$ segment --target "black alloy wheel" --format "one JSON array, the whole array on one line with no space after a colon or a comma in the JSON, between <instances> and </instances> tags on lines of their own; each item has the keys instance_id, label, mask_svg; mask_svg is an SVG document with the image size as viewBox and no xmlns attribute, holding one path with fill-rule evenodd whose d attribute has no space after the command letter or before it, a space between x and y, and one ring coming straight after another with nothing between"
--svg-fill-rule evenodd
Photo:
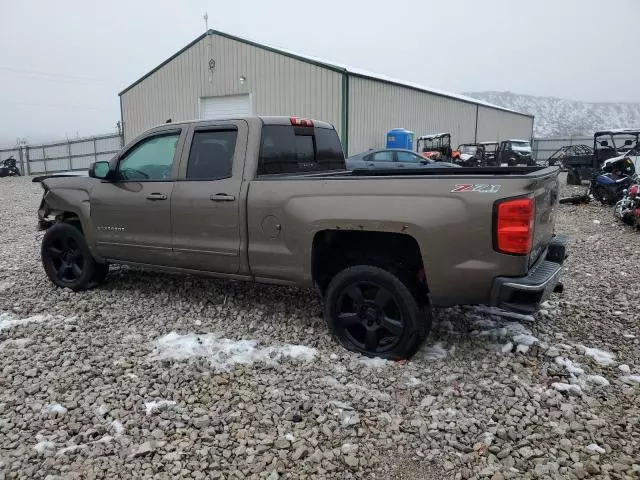
<instances>
[{"instance_id":1,"label":"black alloy wheel","mask_svg":"<svg viewBox=\"0 0 640 480\"><path fill-rule=\"evenodd\" d=\"M382 353L391 349L397 345L405 329L403 314L398 302L385 287L371 282L356 282L347 286L339 297L335 313L343 335L359 349L372 353Z\"/></svg>"},{"instance_id":2,"label":"black alloy wheel","mask_svg":"<svg viewBox=\"0 0 640 480\"><path fill-rule=\"evenodd\" d=\"M426 336L430 327L431 313L426 295L421 300L418 286L408 275L396 274L372 265L358 265L344 269L333 278L327 290L325 298L325 314L329 328L336 339L346 348L368 356L392 359L403 359L411 356L418 348Z\"/></svg>"},{"instance_id":3,"label":"black alloy wheel","mask_svg":"<svg viewBox=\"0 0 640 480\"><path fill-rule=\"evenodd\" d=\"M42 240L41 255L44 270L50 280L59 287L68 288L76 291L91 288L103 281L108 272L108 265L99 263L94 259L80 229L72 224L64 222L57 222L47 230Z\"/></svg>"},{"instance_id":4,"label":"black alloy wheel","mask_svg":"<svg viewBox=\"0 0 640 480\"><path fill-rule=\"evenodd\" d=\"M55 272L56 278L60 283L72 285L76 283L82 277L85 266L85 260L78 244L72 238L64 236L58 236L47 246L47 258Z\"/></svg>"}]
</instances>

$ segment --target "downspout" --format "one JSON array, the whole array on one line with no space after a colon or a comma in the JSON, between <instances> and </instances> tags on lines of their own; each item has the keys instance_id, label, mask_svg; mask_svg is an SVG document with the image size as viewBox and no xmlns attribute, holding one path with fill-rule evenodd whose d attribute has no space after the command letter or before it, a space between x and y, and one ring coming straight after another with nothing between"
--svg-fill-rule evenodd
<instances>
[{"instance_id":1,"label":"downspout","mask_svg":"<svg viewBox=\"0 0 640 480\"><path fill-rule=\"evenodd\" d=\"M479 104L476 104L476 111L475 128L474 139L474 143L476 143L478 142L477 135L478 127L479 109Z\"/></svg>"},{"instance_id":2,"label":"downspout","mask_svg":"<svg viewBox=\"0 0 640 480\"><path fill-rule=\"evenodd\" d=\"M349 133L349 75L347 70L345 68L342 78L342 94L341 117L341 128L342 132L341 139L345 158L348 157L349 141L348 137Z\"/></svg>"},{"instance_id":3,"label":"downspout","mask_svg":"<svg viewBox=\"0 0 640 480\"><path fill-rule=\"evenodd\" d=\"M123 116L122 99L122 95L119 95L120 111L120 119L121 131L121 138L120 143L121 143L120 147L122 148L125 144L125 128Z\"/></svg>"}]
</instances>

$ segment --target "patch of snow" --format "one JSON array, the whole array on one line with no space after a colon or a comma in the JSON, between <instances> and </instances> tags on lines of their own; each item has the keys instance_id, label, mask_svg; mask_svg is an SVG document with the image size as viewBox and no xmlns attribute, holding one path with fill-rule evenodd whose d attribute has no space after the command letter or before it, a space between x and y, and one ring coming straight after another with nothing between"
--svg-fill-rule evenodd
<instances>
[{"instance_id":1,"label":"patch of snow","mask_svg":"<svg viewBox=\"0 0 640 480\"><path fill-rule=\"evenodd\" d=\"M21 338L17 339L8 339L0 343L0 348L8 347L11 348L13 347L18 348L22 348L31 343L31 339L27 338Z\"/></svg>"},{"instance_id":2,"label":"patch of snow","mask_svg":"<svg viewBox=\"0 0 640 480\"><path fill-rule=\"evenodd\" d=\"M625 364L622 364L618 366L619 370L623 372L623 373L630 374L631 370L629 366Z\"/></svg>"},{"instance_id":3,"label":"patch of snow","mask_svg":"<svg viewBox=\"0 0 640 480\"><path fill-rule=\"evenodd\" d=\"M623 333L623 337L627 339L635 339L636 337L636 335L628 333L624 334Z\"/></svg>"},{"instance_id":4,"label":"patch of snow","mask_svg":"<svg viewBox=\"0 0 640 480\"><path fill-rule=\"evenodd\" d=\"M104 417L108 411L106 406L104 405L100 405L96 410L96 414L101 417Z\"/></svg>"},{"instance_id":5,"label":"patch of snow","mask_svg":"<svg viewBox=\"0 0 640 480\"><path fill-rule=\"evenodd\" d=\"M287 433L284 438L289 441L292 442L296 441L295 440L295 438L292 433Z\"/></svg>"},{"instance_id":6,"label":"patch of snow","mask_svg":"<svg viewBox=\"0 0 640 480\"><path fill-rule=\"evenodd\" d=\"M606 450L598 445L594 443L589 445L584 449L588 452L594 454L602 454L606 453Z\"/></svg>"},{"instance_id":7,"label":"patch of snow","mask_svg":"<svg viewBox=\"0 0 640 480\"><path fill-rule=\"evenodd\" d=\"M578 385L574 385L565 383L556 382L551 385L552 388L560 392L572 393L578 395L582 394L582 390Z\"/></svg>"},{"instance_id":8,"label":"patch of snow","mask_svg":"<svg viewBox=\"0 0 640 480\"><path fill-rule=\"evenodd\" d=\"M584 377L584 380L589 383L602 387L609 386L610 382L605 378L599 375L588 375Z\"/></svg>"},{"instance_id":9,"label":"patch of snow","mask_svg":"<svg viewBox=\"0 0 640 480\"><path fill-rule=\"evenodd\" d=\"M582 345L578 345L577 347L583 350L583 354L590 357L594 359L595 362L603 366L607 366L615 364L615 355L609 352L595 348L586 347Z\"/></svg>"},{"instance_id":10,"label":"patch of snow","mask_svg":"<svg viewBox=\"0 0 640 480\"><path fill-rule=\"evenodd\" d=\"M496 307L477 306L473 309L478 312L501 317L514 319L516 320L528 322L535 322L535 318L530 315L525 315L514 312L507 311Z\"/></svg>"},{"instance_id":11,"label":"patch of snow","mask_svg":"<svg viewBox=\"0 0 640 480\"><path fill-rule=\"evenodd\" d=\"M361 364L371 368L383 368L392 365L391 361L377 357L372 358L364 357L359 360Z\"/></svg>"},{"instance_id":12,"label":"patch of snow","mask_svg":"<svg viewBox=\"0 0 640 480\"><path fill-rule=\"evenodd\" d=\"M7 313L0 313L0 331L11 328L16 326L20 326L25 325L31 323L41 323L51 321L55 318L51 315L36 315L29 317L21 319L17 319Z\"/></svg>"},{"instance_id":13,"label":"patch of snow","mask_svg":"<svg viewBox=\"0 0 640 480\"><path fill-rule=\"evenodd\" d=\"M135 374L131 373L127 373L125 376L128 378L133 379L135 379L140 378Z\"/></svg>"},{"instance_id":14,"label":"patch of snow","mask_svg":"<svg viewBox=\"0 0 640 480\"><path fill-rule=\"evenodd\" d=\"M407 380L406 385L409 387L414 387L419 385L422 383L419 379L414 377L411 377Z\"/></svg>"},{"instance_id":15,"label":"patch of snow","mask_svg":"<svg viewBox=\"0 0 640 480\"><path fill-rule=\"evenodd\" d=\"M601 223L600 220L593 220L594 225L595 224L599 224Z\"/></svg>"},{"instance_id":16,"label":"patch of snow","mask_svg":"<svg viewBox=\"0 0 640 480\"><path fill-rule=\"evenodd\" d=\"M112 441L113 437L106 435L101 438L95 441L89 442L84 444L72 445L62 448L57 451L56 455L59 456L71 452L84 449L92 445L103 443L108 443Z\"/></svg>"},{"instance_id":17,"label":"patch of snow","mask_svg":"<svg viewBox=\"0 0 640 480\"><path fill-rule=\"evenodd\" d=\"M345 386L339 382L336 378L330 376L326 376L321 379L321 381L332 388L341 389L345 388Z\"/></svg>"},{"instance_id":18,"label":"patch of snow","mask_svg":"<svg viewBox=\"0 0 640 480\"><path fill-rule=\"evenodd\" d=\"M507 354L505 353L510 353L513 349L514 345L512 342L508 342L508 343L502 346L501 348L501 352Z\"/></svg>"},{"instance_id":19,"label":"patch of snow","mask_svg":"<svg viewBox=\"0 0 640 480\"><path fill-rule=\"evenodd\" d=\"M559 356L555 358L555 363L560 366L564 367L570 374L577 375L582 375L586 372L581 368L580 368L579 364L575 363L569 359Z\"/></svg>"},{"instance_id":20,"label":"patch of snow","mask_svg":"<svg viewBox=\"0 0 640 480\"><path fill-rule=\"evenodd\" d=\"M353 408L350 404L336 400L332 400L328 403L340 409L349 410L353 410Z\"/></svg>"},{"instance_id":21,"label":"patch of snow","mask_svg":"<svg viewBox=\"0 0 640 480\"><path fill-rule=\"evenodd\" d=\"M157 401L145 402L145 410L147 417L157 412L168 409L171 407L176 405L176 402L171 400L155 400Z\"/></svg>"},{"instance_id":22,"label":"patch of snow","mask_svg":"<svg viewBox=\"0 0 640 480\"><path fill-rule=\"evenodd\" d=\"M42 410L43 413L52 414L63 414L67 413L67 408L57 403L53 403L55 404L50 404L43 407Z\"/></svg>"},{"instance_id":23,"label":"patch of snow","mask_svg":"<svg viewBox=\"0 0 640 480\"><path fill-rule=\"evenodd\" d=\"M494 320L491 320L487 318L479 317L475 317L473 321L472 320L472 325L477 327L484 328L494 328L498 325L497 324Z\"/></svg>"},{"instance_id":24,"label":"patch of snow","mask_svg":"<svg viewBox=\"0 0 640 480\"><path fill-rule=\"evenodd\" d=\"M516 348L516 353L525 354L529 351L530 347L529 345L523 344L518 344Z\"/></svg>"},{"instance_id":25,"label":"patch of snow","mask_svg":"<svg viewBox=\"0 0 640 480\"><path fill-rule=\"evenodd\" d=\"M539 340L537 338L529 334L523 334L525 333L516 335L512 338L513 342L519 345L531 346Z\"/></svg>"},{"instance_id":26,"label":"patch of snow","mask_svg":"<svg viewBox=\"0 0 640 480\"><path fill-rule=\"evenodd\" d=\"M15 285L15 282L3 281L4 282L0 282L0 292L5 291L9 289Z\"/></svg>"},{"instance_id":27,"label":"patch of snow","mask_svg":"<svg viewBox=\"0 0 640 480\"><path fill-rule=\"evenodd\" d=\"M639 384L640 384L640 375L626 375L628 376L624 376L620 377L620 380L625 383L630 385Z\"/></svg>"},{"instance_id":28,"label":"patch of snow","mask_svg":"<svg viewBox=\"0 0 640 480\"><path fill-rule=\"evenodd\" d=\"M124 426L121 422L117 420L113 420L110 424L110 428L115 434L116 435L121 435L123 434L125 430Z\"/></svg>"},{"instance_id":29,"label":"patch of snow","mask_svg":"<svg viewBox=\"0 0 640 480\"><path fill-rule=\"evenodd\" d=\"M355 425L360 423L360 418L357 412L353 411L342 411L338 412L341 419L341 423L344 428L351 425Z\"/></svg>"},{"instance_id":30,"label":"patch of snow","mask_svg":"<svg viewBox=\"0 0 640 480\"><path fill-rule=\"evenodd\" d=\"M621 311L614 311L613 314L614 315L618 316L623 315L623 312Z\"/></svg>"},{"instance_id":31,"label":"patch of snow","mask_svg":"<svg viewBox=\"0 0 640 480\"><path fill-rule=\"evenodd\" d=\"M305 361L313 360L317 355L317 349L300 345L292 345L286 344L275 347L258 348L256 340L233 340L221 338L214 334L197 335L193 334L181 335L175 332L170 333L156 340L154 344L154 349L150 356L151 360L163 360L167 359L180 360L186 360L201 358L208 360L211 366L216 369L226 371L236 364L250 364L256 362L274 363L285 357Z\"/></svg>"},{"instance_id":32,"label":"patch of snow","mask_svg":"<svg viewBox=\"0 0 640 480\"><path fill-rule=\"evenodd\" d=\"M423 359L432 361L445 359L448 355L449 352L444 348L441 342L439 342L432 345L429 345L422 348L418 355Z\"/></svg>"},{"instance_id":33,"label":"patch of snow","mask_svg":"<svg viewBox=\"0 0 640 480\"><path fill-rule=\"evenodd\" d=\"M50 441L46 441L45 440L38 442L33 448L40 454L42 454L48 451L50 451L55 450L56 446L54 442Z\"/></svg>"}]
</instances>

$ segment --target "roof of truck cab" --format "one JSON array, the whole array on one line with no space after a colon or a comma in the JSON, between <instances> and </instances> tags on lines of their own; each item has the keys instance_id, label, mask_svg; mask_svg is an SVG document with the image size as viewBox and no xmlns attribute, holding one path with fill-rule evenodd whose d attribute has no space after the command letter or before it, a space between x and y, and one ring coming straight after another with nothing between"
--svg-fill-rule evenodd
<instances>
[{"instance_id":1,"label":"roof of truck cab","mask_svg":"<svg viewBox=\"0 0 640 480\"><path fill-rule=\"evenodd\" d=\"M212 122L222 122L236 120L240 120L257 119L261 120L264 125L291 125L291 118L295 118L288 116L257 116L238 116L221 119L194 119L171 122L156 125L151 128L156 128L162 126L193 124L208 124ZM310 120L313 124L313 126L322 128L335 129L335 127L329 123L318 120L305 118L304 120Z\"/></svg>"}]
</instances>

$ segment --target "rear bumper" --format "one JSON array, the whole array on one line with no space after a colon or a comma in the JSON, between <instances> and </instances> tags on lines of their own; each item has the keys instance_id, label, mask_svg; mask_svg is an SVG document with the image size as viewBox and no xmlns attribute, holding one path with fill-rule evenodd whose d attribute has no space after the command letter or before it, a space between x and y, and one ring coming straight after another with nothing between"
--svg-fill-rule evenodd
<instances>
[{"instance_id":1,"label":"rear bumper","mask_svg":"<svg viewBox=\"0 0 640 480\"><path fill-rule=\"evenodd\" d=\"M497 277L494 281L491 296L491 305L505 309L522 313L532 313L536 312L557 286L563 270L562 266L567 255L568 238L562 235L558 235L553 238L548 247L546 254L532 267L527 275L523 277Z\"/></svg>"}]
</instances>

